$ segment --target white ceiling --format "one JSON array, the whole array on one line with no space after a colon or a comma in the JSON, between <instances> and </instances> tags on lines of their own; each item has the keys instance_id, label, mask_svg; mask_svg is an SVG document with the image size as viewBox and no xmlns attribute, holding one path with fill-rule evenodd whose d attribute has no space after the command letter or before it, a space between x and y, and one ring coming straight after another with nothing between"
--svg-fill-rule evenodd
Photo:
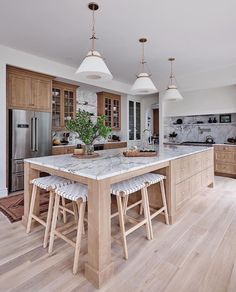
<instances>
[{"instance_id":1,"label":"white ceiling","mask_svg":"<svg viewBox=\"0 0 236 292\"><path fill-rule=\"evenodd\" d=\"M176 56L175 72L179 85L185 89L198 88L211 85L218 86L236 83L236 0L114 0L98 0L101 9L96 13L96 28L98 39L97 48L106 59L107 64L115 79L127 83L132 83L138 70L141 49L137 39L143 36L147 37L146 56L152 75L153 81L161 91L166 86L169 73L168 57ZM86 8L89 1L81 0L42 0L38 1L28 0L0 0L0 44L7 46L70 65L76 68L85 56L90 46L89 40L91 27L91 12Z\"/></svg>"}]
</instances>

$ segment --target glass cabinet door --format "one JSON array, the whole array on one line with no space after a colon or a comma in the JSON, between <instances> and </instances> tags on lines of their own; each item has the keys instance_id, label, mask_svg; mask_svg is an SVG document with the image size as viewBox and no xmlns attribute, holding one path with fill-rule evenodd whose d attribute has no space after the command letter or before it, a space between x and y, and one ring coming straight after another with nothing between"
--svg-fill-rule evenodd
<instances>
[{"instance_id":1,"label":"glass cabinet door","mask_svg":"<svg viewBox=\"0 0 236 292\"><path fill-rule=\"evenodd\" d=\"M59 128L61 125L61 90L57 88L53 88L52 97L52 127L55 128Z\"/></svg>"},{"instance_id":2,"label":"glass cabinet door","mask_svg":"<svg viewBox=\"0 0 236 292\"><path fill-rule=\"evenodd\" d=\"M115 129L120 129L120 100L114 99L113 102L113 126L111 126Z\"/></svg>"},{"instance_id":3,"label":"glass cabinet door","mask_svg":"<svg viewBox=\"0 0 236 292\"><path fill-rule=\"evenodd\" d=\"M66 126L66 122L71 119L74 118L74 111L75 113L74 104L74 92L69 90L64 90L64 122Z\"/></svg>"},{"instance_id":4,"label":"glass cabinet door","mask_svg":"<svg viewBox=\"0 0 236 292\"><path fill-rule=\"evenodd\" d=\"M112 127L112 99L107 97L105 97L105 114L106 118L105 125L108 127Z\"/></svg>"}]
</instances>

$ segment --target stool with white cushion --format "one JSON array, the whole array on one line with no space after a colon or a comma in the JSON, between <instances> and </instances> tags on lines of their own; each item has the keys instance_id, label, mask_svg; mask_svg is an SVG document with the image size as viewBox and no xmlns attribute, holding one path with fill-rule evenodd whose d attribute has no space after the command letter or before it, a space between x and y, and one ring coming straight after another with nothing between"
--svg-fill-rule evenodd
<instances>
[{"instance_id":1,"label":"stool with white cushion","mask_svg":"<svg viewBox=\"0 0 236 292\"><path fill-rule=\"evenodd\" d=\"M165 220L166 224L169 224L168 212L167 207L165 190L164 181L166 178L165 176L160 174L154 173L148 173L143 175L144 180L147 182L147 189L145 190L147 193L148 189L148 186L155 184L160 183L160 187L161 193L162 202L163 206L161 208L157 209L155 209L150 206L150 210L154 212L150 214L151 220L160 214L162 214L165 216ZM126 209L133 208L135 205L140 204L140 214L142 214L142 207L143 209L142 199L134 204L130 205L127 208L128 202L129 201L125 202L126 204ZM153 236L152 225L150 229L151 231L151 238L153 238Z\"/></svg>"},{"instance_id":2,"label":"stool with white cushion","mask_svg":"<svg viewBox=\"0 0 236 292\"><path fill-rule=\"evenodd\" d=\"M26 232L28 233L31 231L31 227L33 219L38 222L45 227L45 232L44 236L43 247L45 248L47 247L50 229L52 217L53 207L55 194L54 196L54 190L59 187L71 184L74 182L57 176L47 176L45 177L41 177L33 179L31 182L33 185L32 195L31 197L30 208L28 217L27 228ZM48 192L50 192L49 199L49 203L46 221L40 216L34 213L34 210L36 201L39 197L40 193L39 194L39 189L42 189Z\"/></svg>"},{"instance_id":3,"label":"stool with white cushion","mask_svg":"<svg viewBox=\"0 0 236 292\"><path fill-rule=\"evenodd\" d=\"M51 227L50 239L49 244L49 248L48 252L52 254L55 236L59 237L71 245L75 248L74 260L73 269L73 274L77 274L78 270L79 256L82 236L84 223L84 217L86 204L87 200L88 190L87 186L79 183L75 183L73 184L57 188L55 191L55 200L53 216ZM77 217L77 223L72 225L72 222L62 225L64 226L57 227L57 219L59 210L59 206L60 198L64 198L71 201L76 203L77 209L75 213ZM66 235L77 229L76 241L74 241Z\"/></svg>"},{"instance_id":4,"label":"stool with white cushion","mask_svg":"<svg viewBox=\"0 0 236 292\"><path fill-rule=\"evenodd\" d=\"M146 226L146 232L148 240L152 239L151 238L151 232L150 228L151 226L151 222L149 206L149 202L147 192L145 191L146 187L146 183L144 178L142 175L117 183L113 184L111 187L111 193L116 196L117 200L118 210L119 221L122 238L123 247L124 251L124 257L127 261L128 257L127 240L126 238L128 235L144 225ZM128 201L128 197L132 194L139 190L141 191L143 208L144 208L144 218L140 220L136 220L136 218L131 217L126 214L127 209L123 207L126 205L125 202ZM125 225L126 220L136 225L126 230ZM113 215L110 217L114 217Z\"/></svg>"}]
</instances>

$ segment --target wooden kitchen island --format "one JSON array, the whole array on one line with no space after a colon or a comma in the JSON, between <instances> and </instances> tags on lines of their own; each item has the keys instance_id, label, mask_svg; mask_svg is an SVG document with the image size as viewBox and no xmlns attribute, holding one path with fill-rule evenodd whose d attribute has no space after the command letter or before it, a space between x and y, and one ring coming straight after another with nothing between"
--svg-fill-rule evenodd
<instances>
[{"instance_id":1,"label":"wooden kitchen island","mask_svg":"<svg viewBox=\"0 0 236 292\"><path fill-rule=\"evenodd\" d=\"M171 223L174 223L188 207L191 203L191 199L207 186L213 187L214 183L213 148L201 147L164 146L159 149L159 155L156 157L131 157L127 158L122 155L122 149L106 150L99 152L99 158L78 160L70 155L62 155L28 159L25 160L25 176L24 209L23 224L25 225L27 221L32 187L30 183L32 179L40 176L40 172L45 172L51 174L56 175L88 185L88 261L85 267L85 275L89 281L93 283L96 287L101 287L113 275L113 264L111 256L111 218L110 220L111 206L110 185L117 182L149 172L156 172L166 174L166 189L168 210ZM158 195L159 191L156 185L149 189L150 203L153 205L159 205L160 199Z\"/></svg>"}]
</instances>

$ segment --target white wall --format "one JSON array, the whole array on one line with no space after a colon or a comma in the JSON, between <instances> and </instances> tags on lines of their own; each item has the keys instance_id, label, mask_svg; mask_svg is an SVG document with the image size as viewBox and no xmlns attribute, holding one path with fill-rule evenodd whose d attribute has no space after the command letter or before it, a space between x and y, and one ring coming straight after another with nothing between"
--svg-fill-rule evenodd
<instances>
[{"instance_id":1,"label":"white wall","mask_svg":"<svg viewBox=\"0 0 236 292\"><path fill-rule=\"evenodd\" d=\"M178 102L173 102L169 101L164 103L164 116L176 116L199 115L210 114L229 113L236 112L236 84L231 86L221 87L185 92L182 93L183 97L184 97L182 101Z\"/></svg>"}]
</instances>

